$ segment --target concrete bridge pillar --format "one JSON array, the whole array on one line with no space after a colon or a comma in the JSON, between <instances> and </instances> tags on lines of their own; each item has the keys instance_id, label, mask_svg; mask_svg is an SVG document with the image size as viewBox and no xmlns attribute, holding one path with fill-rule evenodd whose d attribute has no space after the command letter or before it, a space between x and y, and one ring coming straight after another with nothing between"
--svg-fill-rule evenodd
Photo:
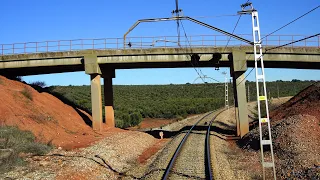
<instances>
[{"instance_id":1,"label":"concrete bridge pillar","mask_svg":"<svg viewBox=\"0 0 320 180\"><path fill-rule=\"evenodd\" d=\"M236 113L237 127L237 135L241 137L242 137L249 132L248 110L247 109L246 91L245 84L245 74L244 74L247 69L246 57L246 53L242 51L233 51L232 54L231 59L232 65L230 69L231 75L233 79L233 83L234 95Z\"/></svg>"},{"instance_id":2,"label":"concrete bridge pillar","mask_svg":"<svg viewBox=\"0 0 320 180\"><path fill-rule=\"evenodd\" d=\"M97 62L97 56L93 54L88 54L84 56L85 72L90 75L91 79L91 93L92 113L92 120L93 118L92 126L95 131L100 131L102 127L102 107L101 88L101 71L98 63Z\"/></svg>"},{"instance_id":3,"label":"concrete bridge pillar","mask_svg":"<svg viewBox=\"0 0 320 180\"><path fill-rule=\"evenodd\" d=\"M103 70L104 86L104 99L105 113L105 117L106 125L109 127L115 127L114 111L113 104L113 88L112 81L114 77L115 79L115 70L113 69L109 69L107 70Z\"/></svg>"}]
</instances>

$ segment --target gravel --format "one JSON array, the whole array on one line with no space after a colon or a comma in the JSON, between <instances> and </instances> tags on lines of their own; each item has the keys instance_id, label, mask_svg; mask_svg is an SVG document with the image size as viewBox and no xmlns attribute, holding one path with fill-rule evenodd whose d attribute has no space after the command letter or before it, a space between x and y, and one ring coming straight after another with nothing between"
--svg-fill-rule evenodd
<instances>
[{"instance_id":1,"label":"gravel","mask_svg":"<svg viewBox=\"0 0 320 180\"><path fill-rule=\"evenodd\" d=\"M118 177L123 177L127 176L126 173L129 169L137 165L136 161L138 157L143 151L158 141L148 134L132 131L128 131L115 134L104 139L89 147L71 151L66 151L59 149L55 149L45 156L28 156L26 159L28 165L15 168L14 170L1 175L0 174L0 179L69 179L118 179Z\"/></svg>"}]
</instances>

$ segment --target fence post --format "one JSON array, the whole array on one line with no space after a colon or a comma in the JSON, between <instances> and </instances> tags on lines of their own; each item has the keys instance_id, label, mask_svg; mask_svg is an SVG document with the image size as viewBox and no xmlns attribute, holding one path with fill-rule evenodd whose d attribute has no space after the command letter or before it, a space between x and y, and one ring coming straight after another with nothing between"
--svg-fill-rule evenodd
<instances>
[{"instance_id":1,"label":"fence post","mask_svg":"<svg viewBox=\"0 0 320 180\"><path fill-rule=\"evenodd\" d=\"M140 49L142 49L142 37L140 37L140 47L141 45Z\"/></svg>"},{"instance_id":2,"label":"fence post","mask_svg":"<svg viewBox=\"0 0 320 180\"><path fill-rule=\"evenodd\" d=\"M279 45L278 43L279 47L281 43L280 36L280 34L278 37L279 37Z\"/></svg>"},{"instance_id":3,"label":"fence post","mask_svg":"<svg viewBox=\"0 0 320 180\"><path fill-rule=\"evenodd\" d=\"M83 39L81 39L81 48L83 51Z\"/></svg>"},{"instance_id":4,"label":"fence post","mask_svg":"<svg viewBox=\"0 0 320 180\"><path fill-rule=\"evenodd\" d=\"M318 48L320 48L320 36L318 36Z\"/></svg>"},{"instance_id":5,"label":"fence post","mask_svg":"<svg viewBox=\"0 0 320 180\"><path fill-rule=\"evenodd\" d=\"M48 41L46 41L46 52L48 52Z\"/></svg>"},{"instance_id":6,"label":"fence post","mask_svg":"<svg viewBox=\"0 0 320 180\"><path fill-rule=\"evenodd\" d=\"M13 46L13 53L14 55L14 51L15 47L14 49L14 43Z\"/></svg>"},{"instance_id":7,"label":"fence post","mask_svg":"<svg viewBox=\"0 0 320 180\"><path fill-rule=\"evenodd\" d=\"M70 40L70 52L72 49L72 40Z\"/></svg>"},{"instance_id":8,"label":"fence post","mask_svg":"<svg viewBox=\"0 0 320 180\"><path fill-rule=\"evenodd\" d=\"M2 43L2 55L4 55L4 45Z\"/></svg>"},{"instance_id":9,"label":"fence post","mask_svg":"<svg viewBox=\"0 0 320 180\"><path fill-rule=\"evenodd\" d=\"M60 51L60 39L58 42L58 51Z\"/></svg>"},{"instance_id":10,"label":"fence post","mask_svg":"<svg viewBox=\"0 0 320 180\"><path fill-rule=\"evenodd\" d=\"M292 42L294 41L294 36L292 34ZM292 43L292 47L293 47L293 43Z\"/></svg>"},{"instance_id":11,"label":"fence post","mask_svg":"<svg viewBox=\"0 0 320 180\"><path fill-rule=\"evenodd\" d=\"M38 42L36 42L36 54L38 51Z\"/></svg>"},{"instance_id":12,"label":"fence post","mask_svg":"<svg viewBox=\"0 0 320 180\"><path fill-rule=\"evenodd\" d=\"M94 39L92 39L92 49L94 49Z\"/></svg>"},{"instance_id":13,"label":"fence post","mask_svg":"<svg viewBox=\"0 0 320 180\"><path fill-rule=\"evenodd\" d=\"M106 51L106 39L104 39L105 49Z\"/></svg>"},{"instance_id":14,"label":"fence post","mask_svg":"<svg viewBox=\"0 0 320 180\"><path fill-rule=\"evenodd\" d=\"M155 45L155 41L153 36L152 38L152 47L156 46Z\"/></svg>"},{"instance_id":15,"label":"fence post","mask_svg":"<svg viewBox=\"0 0 320 180\"><path fill-rule=\"evenodd\" d=\"M307 43L307 39L305 39L305 48L307 45L306 46ZM304 37L307 38L307 36Z\"/></svg>"},{"instance_id":16,"label":"fence post","mask_svg":"<svg viewBox=\"0 0 320 180\"><path fill-rule=\"evenodd\" d=\"M204 45L204 36L202 34L202 48Z\"/></svg>"},{"instance_id":17,"label":"fence post","mask_svg":"<svg viewBox=\"0 0 320 180\"><path fill-rule=\"evenodd\" d=\"M166 43L167 41L165 36L164 39L165 43L165 47L166 47Z\"/></svg>"},{"instance_id":18,"label":"fence post","mask_svg":"<svg viewBox=\"0 0 320 180\"><path fill-rule=\"evenodd\" d=\"M216 44L216 35L214 35L214 41L215 47L217 47Z\"/></svg>"},{"instance_id":19,"label":"fence post","mask_svg":"<svg viewBox=\"0 0 320 180\"><path fill-rule=\"evenodd\" d=\"M268 46L268 36L266 36L266 45L264 46Z\"/></svg>"},{"instance_id":20,"label":"fence post","mask_svg":"<svg viewBox=\"0 0 320 180\"><path fill-rule=\"evenodd\" d=\"M24 52L26 55L26 43L24 43Z\"/></svg>"},{"instance_id":21,"label":"fence post","mask_svg":"<svg viewBox=\"0 0 320 180\"><path fill-rule=\"evenodd\" d=\"M119 49L118 44L119 37L118 39L117 37L117 49ZM123 48L125 48L124 46Z\"/></svg>"}]
</instances>

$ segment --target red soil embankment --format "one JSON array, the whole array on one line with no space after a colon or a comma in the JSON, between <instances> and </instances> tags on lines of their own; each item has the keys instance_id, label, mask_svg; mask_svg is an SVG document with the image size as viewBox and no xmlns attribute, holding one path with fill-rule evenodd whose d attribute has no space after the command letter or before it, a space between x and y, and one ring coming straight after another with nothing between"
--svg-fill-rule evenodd
<instances>
[{"instance_id":1,"label":"red soil embankment","mask_svg":"<svg viewBox=\"0 0 320 180\"><path fill-rule=\"evenodd\" d=\"M0 75L0 125L17 126L19 129L32 131L38 141L48 143L50 142L54 145L66 149L70 149L84 147L103 137L122 130L115 128L108 128L104 126L102 132L94 132L91 127L87 125L83 119L79 114L80 113L89 120L92 118L87 114L81 110L77 112L74 108L64 103L52 95L44 92L40 93L30 86L17 81L10 80Z\"/></svg>"}]
</instances>

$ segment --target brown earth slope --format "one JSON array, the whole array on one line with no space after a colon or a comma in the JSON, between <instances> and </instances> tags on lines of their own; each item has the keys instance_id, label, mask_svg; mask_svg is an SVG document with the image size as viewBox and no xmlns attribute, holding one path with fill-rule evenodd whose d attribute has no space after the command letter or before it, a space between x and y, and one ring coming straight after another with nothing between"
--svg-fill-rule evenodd
<instances>
[{"instance_id":1,"label":"brown earth slope","mask_svg":"<svg viewBox=\"0 0 320 180\"><path fill-rule=\"evenodd\" d=\"M320 83L318 82L308 87L275 110L270 113L272 129L272 135L276 160L276 164L277 176L282 179L320 179ZM241 140L237 143L242 147L249 150L260 150L259 139L259 129L255 128ZM267 133L265 130L263 134Z\"/></svg>"},{"instance_id":2,"label":"brown earth slope","mask_svg":"<svg viewBox=\"0 0 320 180\"><path fill-rule=\"evenodd\" d=\"M97 133L92 130L92 128L85 123L83 118L79 114L79 113L89 121L91 117L80 110L78 112L72 107L65 104L55 97L50 94L44 92L40 93L28 85L16 81L10 80L0 75L0 125L17 126L19 129L32 131L38 141L46 143L50 142L54 145L65 149L69 149L87 146L93 142L115 131L121 131L121 130L114 128L107 131ZM104 127L105 130L108 128Z\"/></svg>"},{"instance_id":3,"label":"brown earth slope","mask_svg":"<svg viewBox=\"0 0 320 180\"><path fill-rule=\"evenodd\" d=\"M272 123L275 123L284 118L286 118L295 115L302 114L306 114L317 117L320 117L320 82L318 82L308 87L302 91L278 108L270 113L271 119L273 120Z\"/></svg>"}]
</instances>

